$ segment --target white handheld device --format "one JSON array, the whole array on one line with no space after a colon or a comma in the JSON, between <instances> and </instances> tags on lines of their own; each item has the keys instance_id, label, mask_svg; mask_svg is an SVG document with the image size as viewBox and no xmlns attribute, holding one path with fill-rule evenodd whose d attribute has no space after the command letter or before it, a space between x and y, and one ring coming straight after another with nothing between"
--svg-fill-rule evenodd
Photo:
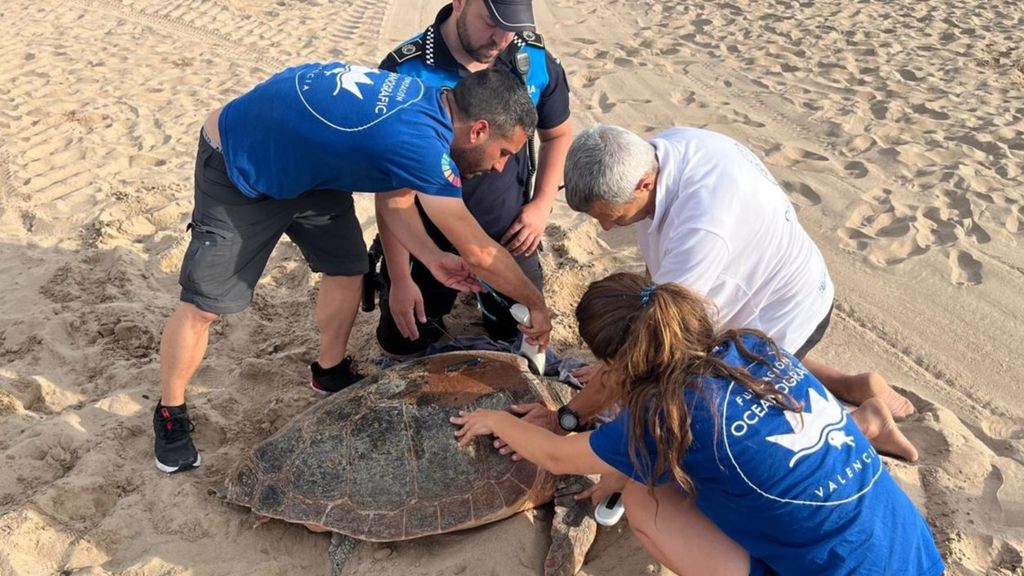
<instances>
[{"instance_id":1,"label":"white handheld device","mask_svg":"<svg viewBox=\"0 0 1024 576\"><path fill-rule=\"evenodd\" d=\"M606 526L612 526L620 520L624 512L624 508L621 493L615 491L602 500L596 507L594 511L595 520L600 524Z\"/></svg>"},{"instance_id":2,"label":"white handheld device","mask_svg":"<svg viewBox=\"0 0 1024 576\"><path fill-rule=\"evenodd\" d=\"M546 358L545 353L536 346L527 342L524 335L518 353L527 359L532 372L543 377L546 364ZM532 327L529 310L525 305L517 303L510 307L510 313L516 321L528 327Z\"/></svg>"}]
</instances>

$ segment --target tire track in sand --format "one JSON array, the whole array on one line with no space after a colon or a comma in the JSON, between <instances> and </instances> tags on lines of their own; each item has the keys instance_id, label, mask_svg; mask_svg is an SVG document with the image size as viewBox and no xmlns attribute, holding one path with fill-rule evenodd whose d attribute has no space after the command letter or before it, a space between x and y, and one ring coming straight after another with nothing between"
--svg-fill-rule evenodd
<instances>
[{"instance_id":1,"label":"tire track in sand","mask_svg":"<svg viewBox=\"0 0 1024 576\"><path fill-rule=\"evenodd\" d=\"M113 16L163 32L169 32L186 39L202 41L221 50L225 53L244 58L275 68L284 67L280 60L267 54L265 50L249 45L224 33L190 23L180 17L159 15L141 11L111 0L72 0L68 3L85 9ZM196 12L209 11L210 4L198 3Z\"/></svg>"}]
</instances>

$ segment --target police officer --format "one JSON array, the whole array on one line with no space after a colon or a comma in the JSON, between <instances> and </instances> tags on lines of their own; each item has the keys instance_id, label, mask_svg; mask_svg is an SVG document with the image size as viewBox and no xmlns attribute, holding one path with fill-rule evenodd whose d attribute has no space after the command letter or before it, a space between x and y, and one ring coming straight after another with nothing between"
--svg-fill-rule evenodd
<instances>
[{"instance_id":1,"label":"police officer","mask_svg":"<svg viewBox=\"0 0 1024 576\"><path fill-rule=\"evenodd\" d=\"M485 231L513 254L526 275L541 290L543 279L538 249L560 183L571 134L568 85L562 65L546 50L542 37L537 32L530 0L455 0L440 10L434 22L418 35L387 54L380 68L420 78L433 85L452 86L464 75L489 67L505 70L524 81L538 113L539 150L529 145L509 160L503 170L467 178L462 182L464 202ZM418 353L445 334L443 316L451 311L458 293L442 285L397 242L384 233L381 238L385 254L381 278L381 316L377 331L378 341L385 351L397 357ZM515 301L500 293L486 290L478 295L484 325L492 339L505 340L516 337L518 330L507 309ZM443 235L424 217L428 231L442 249L451 249Z\"/></svg>"}]
</instances>

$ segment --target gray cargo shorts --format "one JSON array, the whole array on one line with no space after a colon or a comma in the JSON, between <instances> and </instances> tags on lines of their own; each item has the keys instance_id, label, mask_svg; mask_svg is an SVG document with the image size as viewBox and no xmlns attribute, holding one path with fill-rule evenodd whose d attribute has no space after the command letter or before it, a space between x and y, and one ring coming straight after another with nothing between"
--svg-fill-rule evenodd
<instances>
[{"instance_id":1,"label":"gray cargo shorts","mask_svg":"<svg viewBox=\"0 0 1024 576\"><path fill-rule=\"evenodd\" d=\"M367 252L360 225L355 214L351 192L336 190L311 190L294 199L254 198L245 195L230 181L222 154L210 145L204 133L200 135L195 170L195 196L193 214L187 229L191 231L191 240L184 256L179 279L182 290L180 299L208 312L220 314L240 312L250 305L255 287L266 266L272 252L282 235L286 234L300 249L312 271L332 276L360 276L368 270Z\"/></svg>"}]
</instances>

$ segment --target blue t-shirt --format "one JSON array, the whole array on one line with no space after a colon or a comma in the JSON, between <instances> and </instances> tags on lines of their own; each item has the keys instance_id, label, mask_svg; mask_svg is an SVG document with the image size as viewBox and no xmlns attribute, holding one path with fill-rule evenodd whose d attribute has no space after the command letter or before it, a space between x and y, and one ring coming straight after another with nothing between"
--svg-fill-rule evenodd
<instances>
[{"instance_id":1,"label":"blue t-shirt","mask_svg":"<svg viewBox=\"0 0 1024 576\"><path fill-rule=\"evenodd\" d=\"M751 365L730 341L715 351L730 365L746 367L756 378L768 379L803 405L803 413L787 411L757 397L741 384L720 378L705 378L703 392L684 392L691 416L692 442L681 465L695 485L698 508L726 534L747 550L753 560L763 562L780 575L888 575L929 576L943 573L944 567L927 524L908 497L891 478L880 459L842 405L791 355L782 360L769 356L773 366ZM637 481L645 482L651 471L635 470L628 453L629 414L624 411L614 420L591 434L590 446L601 459ZM767 343L753 336L744 336L746 346L756 353L768 356ZM653 465L657 450L649 433L645 441Z\"/></svg>"},{"instance_id":2,"label":"blue t-shirt","mask_svg":"<svg viewBox=\"0 0 1024 576\"><path fill-rule=\"evenodd\" d=\"M406 187L432 195L460 197L461 181L457 167L448 154L453 134L452 123L443 105L439 88L427 86L419 79L375 69L335 62L326 64L312 63L283 70L225 106L219 118L221 144L230 179L244 194L255 197L292 198L316 188L380 193Z\"/></svg>"}]
</instances>

